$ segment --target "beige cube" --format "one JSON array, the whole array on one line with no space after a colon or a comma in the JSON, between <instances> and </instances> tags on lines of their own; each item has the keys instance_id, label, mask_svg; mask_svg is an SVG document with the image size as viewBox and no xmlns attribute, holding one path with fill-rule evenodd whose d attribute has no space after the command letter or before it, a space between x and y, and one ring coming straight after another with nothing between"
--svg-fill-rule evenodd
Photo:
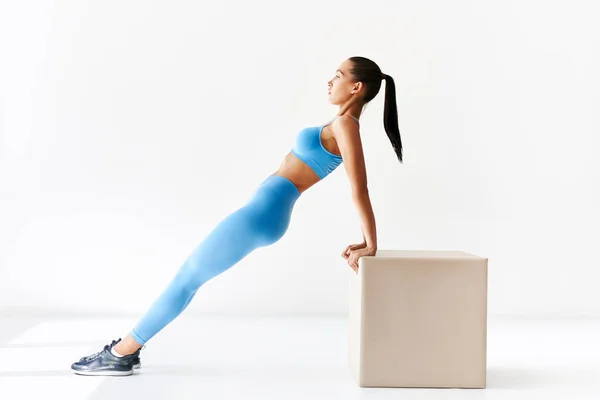
<instances>
[{"instance_id":1,"label":"beige cube","mask_svg":"<svg viewBox=\"0 0 600 400\"><path fill-rule=\"evenodd\" d=\"M378 250L375 256L360 257L358 274L350 269L349 296L349 363L354 377L360 387L486 388L487 300L487 269L488 259L458 251L388 250Z\"/></svg>"}]
</instances>

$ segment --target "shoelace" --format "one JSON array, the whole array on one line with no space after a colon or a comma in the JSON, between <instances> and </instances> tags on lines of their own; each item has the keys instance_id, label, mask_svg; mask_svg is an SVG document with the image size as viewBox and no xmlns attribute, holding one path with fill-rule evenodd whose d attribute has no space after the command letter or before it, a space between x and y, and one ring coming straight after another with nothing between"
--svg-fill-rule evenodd
<instances>
[{"instance_id":1,"label":"shoelace","mask_svg":"<svg viewBox=\"0 0 600 400\"><path fill-rule=\"evenodd\" d=\"M109 349L119 342L117 340L113 340L110 344L105 345L103 349L100 351L91 355L82 357L80 361L85 361L87 362L92 360L96 358L103 352ZM146 347L145 343L139 350L141 350L140 351Z\"/></svg>"},{"instance_id":2,"label":"shoelace","mask_svg":"<svg viewBox=\"0 0 600 400\"><path fill-rule=\"evenodd\" d=\"M82 357L80 361L87 361L85 362L91 361L96 358L103 352L109 349L117 343L119 341L113 340L111 344L109 344L105 345L103 349L100 351L91 355Z\"/></svg>"}]
</instances>

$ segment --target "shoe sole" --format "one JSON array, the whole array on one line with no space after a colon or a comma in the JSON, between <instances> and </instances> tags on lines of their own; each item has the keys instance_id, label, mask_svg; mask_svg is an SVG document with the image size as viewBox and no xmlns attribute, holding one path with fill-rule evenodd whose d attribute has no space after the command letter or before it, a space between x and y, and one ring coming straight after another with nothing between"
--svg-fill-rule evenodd
<instances>
[{"instance_id":1,"label":"shoe sole","mask_svg":"<svg viewBox=\"0 0 600 400\"><path fill-rule=\"evenodd\" d=\"M106 370L92 371L78 370L72 369L76 374L90 376L125 376L133 374L133 369L129 371L116 371Z\"/></svg>"}]
</instances>

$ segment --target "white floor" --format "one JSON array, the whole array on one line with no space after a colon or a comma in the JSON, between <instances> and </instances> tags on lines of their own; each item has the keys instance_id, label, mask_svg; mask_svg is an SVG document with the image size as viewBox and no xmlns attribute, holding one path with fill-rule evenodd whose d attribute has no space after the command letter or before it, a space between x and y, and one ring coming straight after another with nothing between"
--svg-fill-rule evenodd
<instances>
[{"instance_id":1,"label":"white floor","mask_svg":"<svg viewBox=\"0 0 600 400\"><path fill-rule=\"evenodd\" d=\"M83 356L98 351L111 340L125 335L137 318L41 317L0 316L0 399L195 399L329 399L512 399L600 399L600 319L559 319L488 316L487 389L447 389L361 388L355 383L347 363L347 320L345 316L282 317L191 315L183 314L155 336L141 353L142 368L130 377L91 377L75 375L69 369L71 363Z\"/></svg>"}]
</instances>

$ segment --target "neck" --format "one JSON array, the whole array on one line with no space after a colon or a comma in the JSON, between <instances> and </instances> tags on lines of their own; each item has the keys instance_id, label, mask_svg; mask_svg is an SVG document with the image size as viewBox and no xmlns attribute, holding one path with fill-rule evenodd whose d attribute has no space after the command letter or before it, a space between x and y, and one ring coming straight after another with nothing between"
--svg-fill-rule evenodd
<instances>
[{"instance_id":1,"label":"neck","mask_svg":"<svg viewBox=\"0 0 600 400\"><path fill-rule=\"evenodd\" d=\"M361 105L355 102L354 103L350 102L344 104L339 107L338 112L336 116L347 115L349 115L353 117L358 120L360 118L361 110L362 109Z\"/></svg>"}]
</instances>

